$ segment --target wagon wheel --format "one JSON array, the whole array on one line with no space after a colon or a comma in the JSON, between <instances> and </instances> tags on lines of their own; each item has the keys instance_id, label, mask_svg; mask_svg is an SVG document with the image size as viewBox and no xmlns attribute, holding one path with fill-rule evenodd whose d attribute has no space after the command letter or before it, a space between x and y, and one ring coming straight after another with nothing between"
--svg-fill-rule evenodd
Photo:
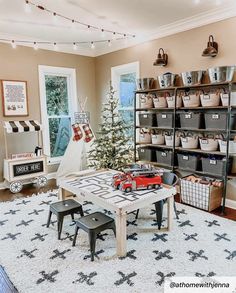
<instances>
[{"instance_id":1,"label":"wagon wheel","mask_svg":"<svg viewBox=\"0 0 236 293\"><path fill-rule=\"evenodd\" d=\"M22 190L23 186L23 184L19 181L14 182L10 183L10 191L13 193L18 193Z\"/></svg>"},{"instance_id":2,"label":"wagon wheel","mask_svg":"<svg viewBox=\"0 0 236 293\"><path fill-rule=\"evenodd\" d=\"M40 187L44 187L47 183L48 181L46 177L45 176L41 176L37 178L37 185Z\"/></svg>"}]
</instances>

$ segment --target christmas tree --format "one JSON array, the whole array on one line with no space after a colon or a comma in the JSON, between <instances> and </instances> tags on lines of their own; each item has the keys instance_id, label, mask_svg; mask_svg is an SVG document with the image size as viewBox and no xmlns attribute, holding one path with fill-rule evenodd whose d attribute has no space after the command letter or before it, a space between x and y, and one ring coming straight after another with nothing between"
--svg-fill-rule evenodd
<instances>
[{"instance_id":1,"label":"christmas tree","mask_svg":"<svg viewBox=\"0 0 236 293\"><path fill-rule=\"evenodd\" d=\"M102 123L100 124L100 128L97 133L97 137L92 146L92 149L89 153L90 167L98 169L104 168L108 168L116 170L121 170L129 163L133 160L133 154L132 145L130 144L131 138L127 135L126 130L132 126L130 126L125 124L125 123L121 118L118 111L119 100L115 96L115 91L110 83L110 88L107 101L103 104L102 115Z\"/></svg>"}]
</instances>

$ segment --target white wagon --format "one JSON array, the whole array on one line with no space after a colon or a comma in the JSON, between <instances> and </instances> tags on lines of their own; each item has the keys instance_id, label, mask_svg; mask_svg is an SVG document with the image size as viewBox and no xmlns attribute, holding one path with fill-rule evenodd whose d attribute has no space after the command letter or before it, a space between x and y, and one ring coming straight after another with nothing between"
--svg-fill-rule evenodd
<instances>
[{"instance_id":1,"label":"white wagon","mask_svg":"<svg viewBox=\"0 0 236 293\"><path fill-rule=\"evenodd\" d=\"M42 127L37 121L33 120L29 120L27 121L3 121L5 147L6 159L4 159L4 167L3 174L5 181L5 187L10 189L11 193L17 193L21 191L24 184L32 183L36 183L40 186L45 186L47 183L46 157L42 154L33 156L28 158L9 158L7 136L22 133L37 132L38 144L39 146L41 143L41 135Z\"/></svg>"}]
</instances>

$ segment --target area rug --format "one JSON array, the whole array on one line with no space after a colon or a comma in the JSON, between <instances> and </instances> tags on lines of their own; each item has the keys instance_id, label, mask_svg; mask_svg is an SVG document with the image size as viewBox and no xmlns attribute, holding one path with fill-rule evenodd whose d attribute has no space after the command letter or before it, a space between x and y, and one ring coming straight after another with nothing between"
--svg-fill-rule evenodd
<instances>
[{"instance_id":1,"label":"area rug","mask_svg":"<svg viewBox=\"0 0 236 293\"><path fill-rule=\"evenodd\" d=\"M91 263L88 242L88 235L84 232L79 232L76 246L72 248L72 240L74 232L74 224L69 216L65 219L63 228L62 239L57 241L56 218L52 217L52 225L46 229L47 217L50 203L57 201L57 195L55 191L44 194L40 194L27 198L0 204L0 264L4 267L12 282L21 293L60 292L66 293L115 292L163 292L163 285L166 278L173 276L236 276L236 222L225 219L181 204L177 204L179 220L175 219L172 232L157 231L153 206L141 210L139 218L136 222L133 214L128 215L127 227L128 249L127 258L115 258L115 251L116 243L112 232L106 231L98 236L96 247L96 256L95 261ZM84 210L85 214L101 209L89 202L84 202ZM107 214L113 216L109 210L101 210ZM166 218L164 218L162 226L166 226Z\"/></svg>"}]
</instances>

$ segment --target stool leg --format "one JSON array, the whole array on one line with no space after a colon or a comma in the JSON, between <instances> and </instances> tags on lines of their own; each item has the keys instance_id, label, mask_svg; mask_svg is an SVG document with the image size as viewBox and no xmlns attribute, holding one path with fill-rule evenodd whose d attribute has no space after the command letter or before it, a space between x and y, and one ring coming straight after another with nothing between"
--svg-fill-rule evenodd
<instances>
[{"instance_id":1,"label":"stool leg","mask_svg":"<svg viewBox=\"0 0 236 293\"><path fill-rule=\"evenodd\" d=\"M71 216L73 222L74 220L74 213L71 213Z\"/></svg>"},{"instance_id":2,"label":"stool leg","mask_svg":"<svg viewBox=\"0 0 236 293\"><path fill-rule=\"evenodd\" d=\"M84 215L83 209L81 205L79 212L81 217L85 216Z\"/></svg>"},{"instance_id":3,"label":"stool leg","mask_svg":"<svg viewBox=\"0 0 236 293\"><path fill-rule=\"evenodd\" d=\"M47 224L47 229L49 227L51 220L52 213L50 209L49 212Z\"/></svg>"},{"instance_id":4,"label":"stool leg","mask_svg":"<svg viewBox=\"0 0 236 293\"><path fill-rule=\"evenodd\" d=\"M111 228L113 231L115 238L116 236L116 227L114 222L111 227Z\"/></svg>"},{"instance_id":5,"label":"stool leg","mask_svg":"<svg viewBox=\"0 0 236 293\"><path fill-rule=\"evenodd\" d=\"M175 214L177 219L179 219L179 217L177 211L175 200L172 202L174 202L173 206L174 204L174 208Z\"/></svg>"},{"instance_id":6,"label":"stool leg","mask_svg":"<svg viewBox=\"0 0 236 293\"><path fill-rule=\"evenodd\" d=\"M76 224L75 231L75 232L73 240L72 246L75 246L78 232L79 228Z\"/></svg>"},{"instance_id":7,"label":"stool leg","mask_svg":"<svg viewBox=\"0 0 236 293\"><path fill-rule=\"evenodd\" d=\"M163 202L162 200L155 203L156 217L159 231L161 228L162 221L163 207Z\"/></svg>"},{"instance_id":8,"label":"stool leg","mask_svg":"<svg viewBox=\"0 0 236 293\"><path fill-rule=\"evenodd\" d=\"M91 254L91 261L94 261L94 257L95 251L96 242L97 234L95 232L91 232L90 230L89 235L90 248Z\"/></svg>"},{"instance_id":9,"label":"stool leg","mask_svg":"<svg viewBox=\"0 0 236 293\"><path fill-rule=\"evenodd\" d=\"M61 232L62 232L63 220L64 217L62 217L58 216L58 240L60 240Z\"/></svg>"},{"instance_id":10,"label":"stool leg","mask_svg":"<svg viewBox=\"0 0 236 293\"><path fill-rule=\"evenodd\" d=\"M138 218L139 212L139 208L136 212L135 220L139 219Z\"/></svg>"}]
</instances>

